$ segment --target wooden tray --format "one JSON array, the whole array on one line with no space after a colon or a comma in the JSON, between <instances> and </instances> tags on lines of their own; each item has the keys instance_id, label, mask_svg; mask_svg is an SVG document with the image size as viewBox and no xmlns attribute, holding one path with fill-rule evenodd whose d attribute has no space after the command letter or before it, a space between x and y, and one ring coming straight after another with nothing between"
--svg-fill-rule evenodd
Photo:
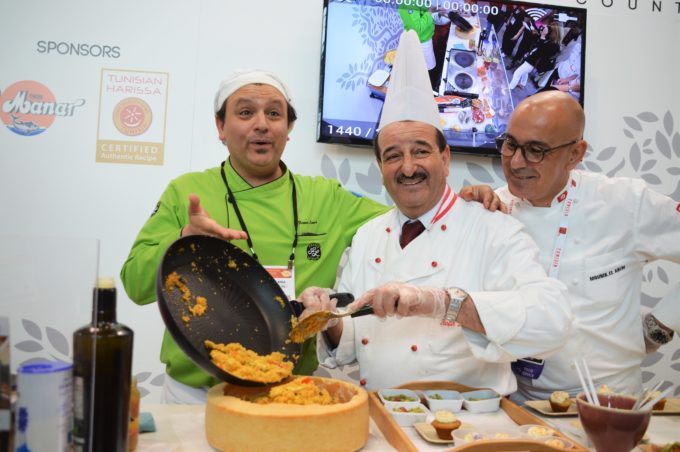
<instances>
[{"instance_id":1,"label":"wooden tray","mask_svg":"<svg viewBox=\"0 0 680 452\"><path fill-rule=\"evenodd\" d=\"M524 403L529 407L545 416L556 417L574 417L578 415L576 407L576 403L574 398L572 398L572 403L567 412L553 412L548 401L543 400L528 401ZM653 410L653 415L676 415L680 414L680 399L672 398L667 400L663 410Z\"/></svg>"},{"instance_id":2,"label":"wooden tray","mask_svg":"<svg viewBox=\"0 0 680 452\"><path fill-rule=\"evenodd\" d=\"M386 440L398 451L417 452L419 451L399 425L395 422L378 397L377 392L369 392L369 411L371 417L383 434ZM538 452L548 452L565 451L539 442L524 439L515 439L511 440L486 440L472 443L456 448L456 451L473 452L478 451L511 451L530 450ZM566 436L525 409L520 407L506 398L501 398L501 408L517 425L532 424L543 425L556 431L555 435L566 439L573 443L574 447L569 451L587 452L587 448ZM436 389L445 389L463 392L480 389L446 381L436 381L428 382L424 381L405 384L397 387L403 389L419 390Z\"/></svg>"}]
</instances>

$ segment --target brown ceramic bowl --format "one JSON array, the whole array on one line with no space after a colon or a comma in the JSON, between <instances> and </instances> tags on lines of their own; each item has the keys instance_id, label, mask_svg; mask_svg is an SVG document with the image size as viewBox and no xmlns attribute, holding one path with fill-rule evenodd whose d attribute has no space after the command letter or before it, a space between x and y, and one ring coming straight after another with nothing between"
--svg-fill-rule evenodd
<instances>
[{"instance_id":1,"label":"brown ceramic bowl","mask_svg":"<svg viewBox=\"0 0 680 452\"><path fill-rule=\"evenodd\" d=\"M600 406L589 404L584 394L580 393L576 398L578 414L582 425L588 437L598 452L628 452L635 447L642 438L648 426L651 416L651 410L643 411L631 411L636 399L628 396L614 394L610 395L598 394Z\"/></svg>"}]
</instances>

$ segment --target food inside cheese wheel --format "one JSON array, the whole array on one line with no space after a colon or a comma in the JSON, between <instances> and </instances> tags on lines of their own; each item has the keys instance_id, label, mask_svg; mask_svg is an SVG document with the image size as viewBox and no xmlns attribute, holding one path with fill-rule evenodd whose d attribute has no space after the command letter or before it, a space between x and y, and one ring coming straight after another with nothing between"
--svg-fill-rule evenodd
<instances>
[{"instance_id":1,"label":"food inside cheese wheel","mask_svg":"<svg viewBox=\"0 0 680 452\"><path fill-rule=\"evenodd\" d=\"M369 425L368 397L365 390L349 382L318 377L297 377L281 385L272 387L245 387L222 383L209 389L205 418L207 439L211 446L222 451L310 451L357 450L363 447L368 439ZM305 403L312 399L316 403Z\"/></svg>"}]
</instances>

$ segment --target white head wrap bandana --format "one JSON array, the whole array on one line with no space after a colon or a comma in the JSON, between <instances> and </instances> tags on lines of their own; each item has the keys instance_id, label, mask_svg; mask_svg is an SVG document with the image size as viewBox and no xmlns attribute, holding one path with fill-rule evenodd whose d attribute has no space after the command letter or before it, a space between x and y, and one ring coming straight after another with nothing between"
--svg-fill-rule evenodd
<instances>
[{"instance_id":1,"label":"white head wrap bandana","mask_svg":"<svg viewBox=\"0 0 680 452\"><path fill-rule=\"evenodd\" d=\"M291 106L293 106L293 101L288 88L279 77L269 71L252 69L246 70L237 70L220 83L218 90L215 95L214 104L214 112L217 113L222 107L226 99L237 90L245 85L254 84L264 84L272 86L280 92Z\"/></svg>"}]
</instances>

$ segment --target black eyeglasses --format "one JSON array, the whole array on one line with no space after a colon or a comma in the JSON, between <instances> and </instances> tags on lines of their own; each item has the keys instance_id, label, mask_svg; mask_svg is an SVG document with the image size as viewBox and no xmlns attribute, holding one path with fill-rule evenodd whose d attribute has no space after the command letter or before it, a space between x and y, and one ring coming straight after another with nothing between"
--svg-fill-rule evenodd
<instances>
[{"instance_id":1,"label":"black eyeglasses","mask_svg":"<svg viewBox=\"0 0 680 452\"><path fill-rule=\"evenodd\" d=\"M511 137L504 133L496 138L496 145L499 152L506 157L513 157L518 148L520 149L525 160L530 163L539 163L544 159L545 155L558 149L572 145L578 142L580 139L576 139L570 142L549 148L546 148L536 144L529 144L521 145L518 143Z\"/></svg>"}]
</instances>

